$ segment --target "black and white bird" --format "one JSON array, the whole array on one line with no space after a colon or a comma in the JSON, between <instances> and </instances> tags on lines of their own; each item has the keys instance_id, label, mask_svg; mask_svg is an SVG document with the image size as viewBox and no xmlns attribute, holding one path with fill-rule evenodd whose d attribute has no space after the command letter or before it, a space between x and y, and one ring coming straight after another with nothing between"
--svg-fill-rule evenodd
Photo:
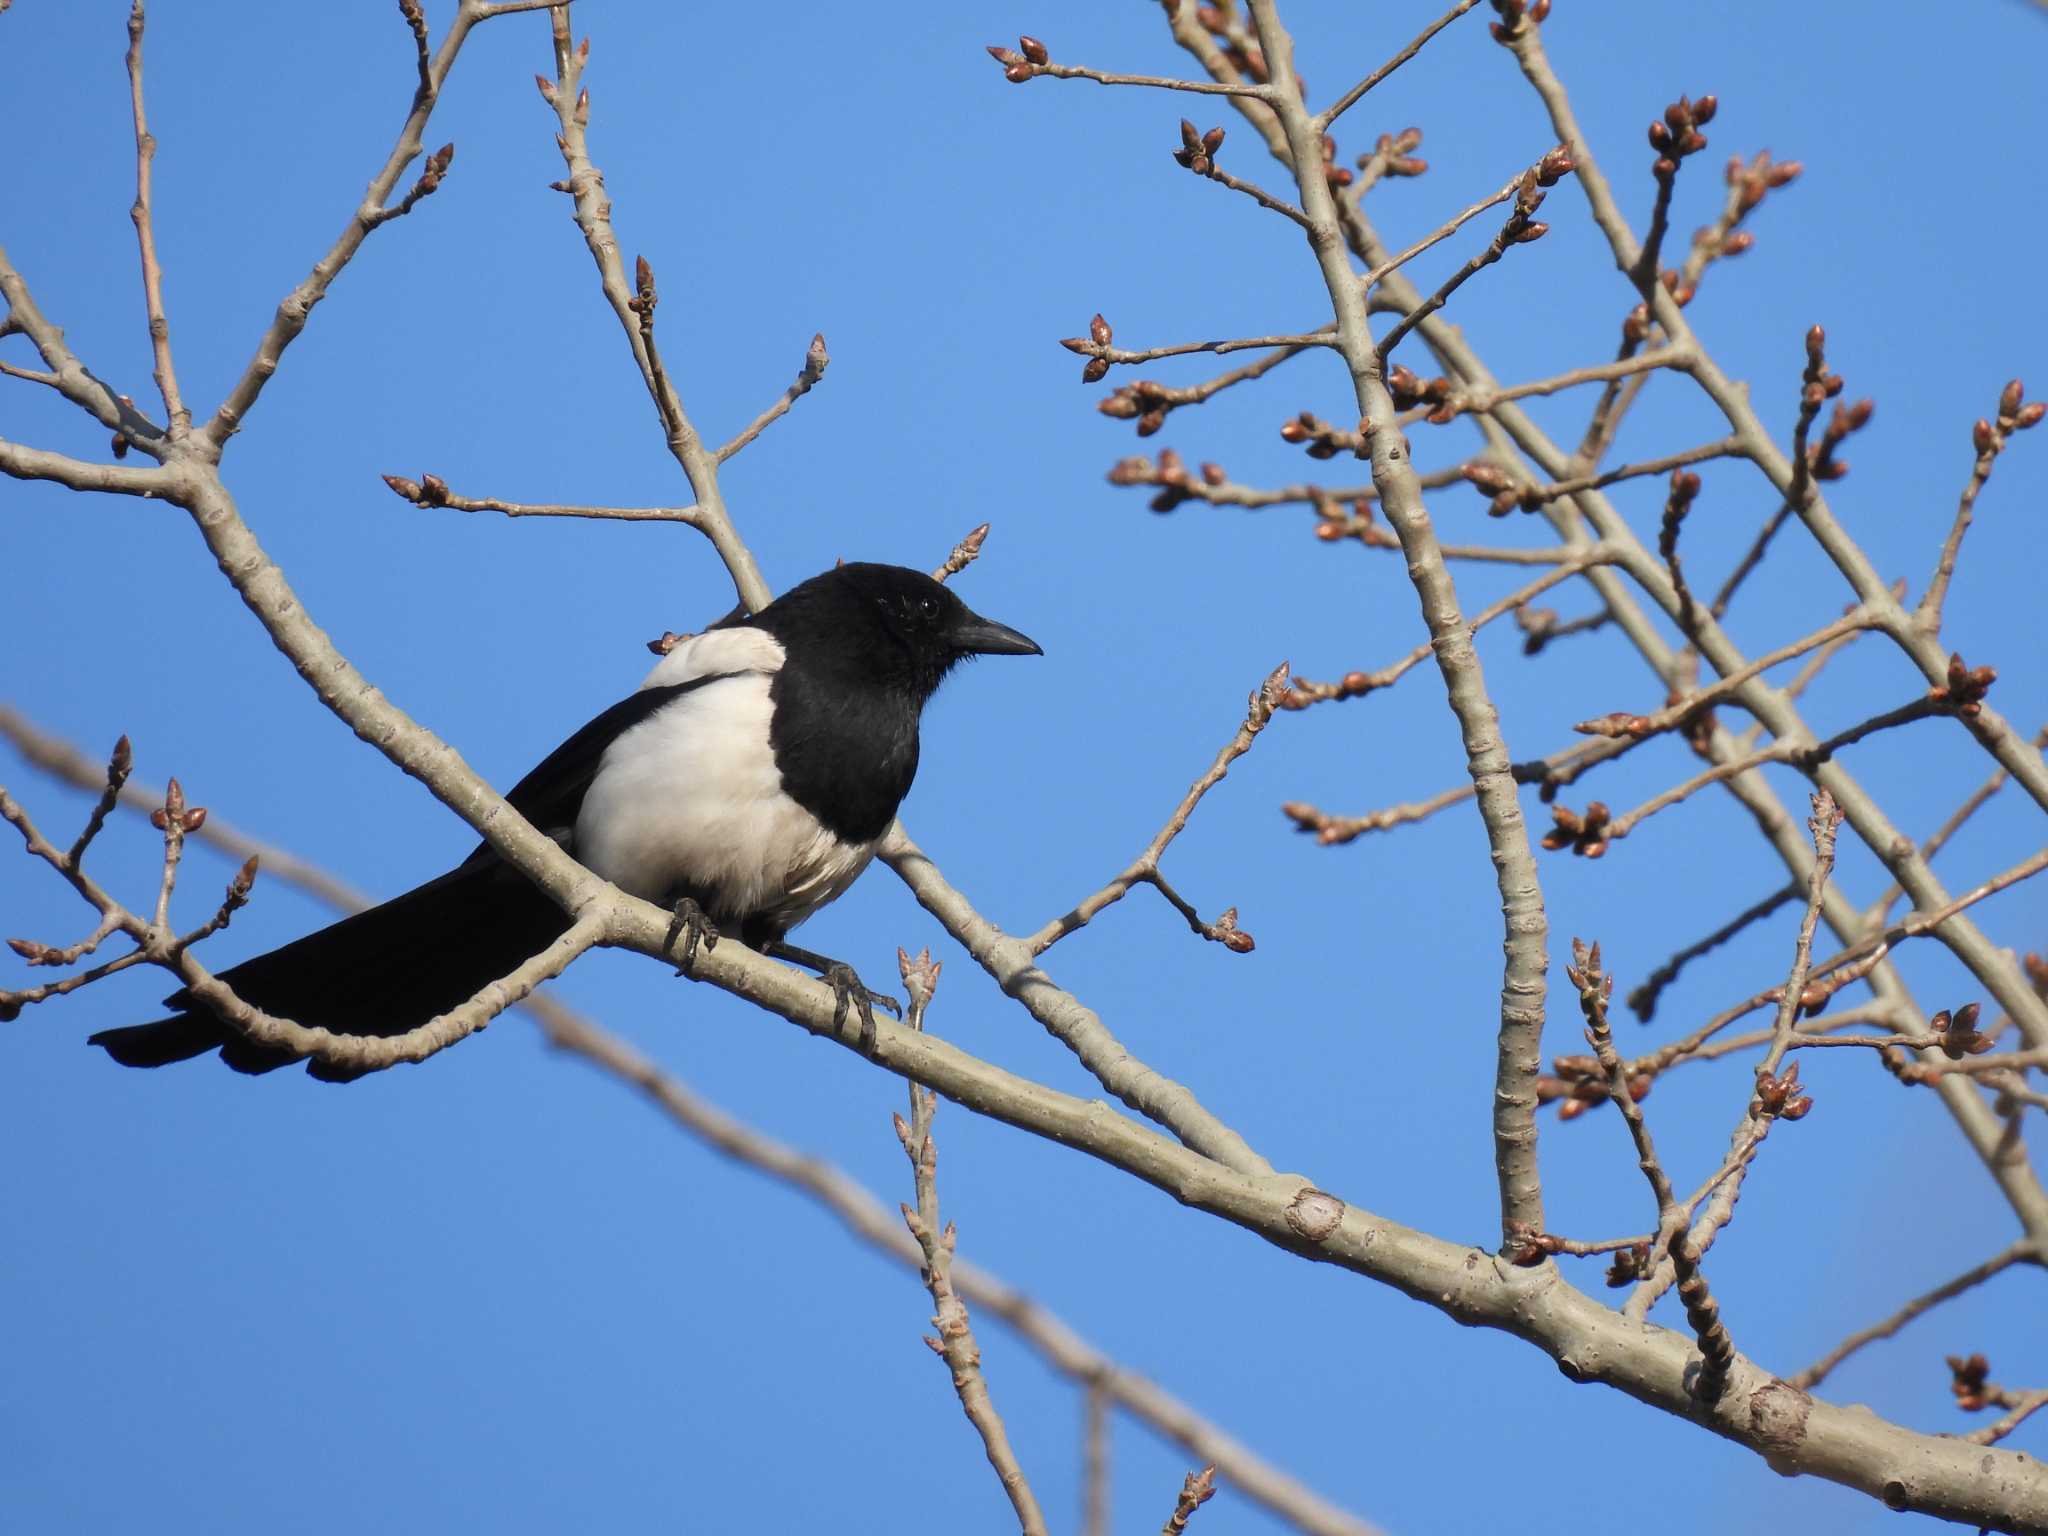
<instances>
[{"instance_id":1,"label":"black and white bird","mask_svg":"<svg viewBox=\"0 0 2048 1536\"><path fill-rule=\"evenodd\" d=\"M872 1044L872 995L847 966L785 944L788 931L848 889L870 862L918 769L920 712L951 668L971 654L1041 654L1039 645L1015 630L975 614L942 584L913 569L866 563L845 565L803 582L753 616L735 616L671 648L635 692L574 733L509 792L508 802L598 876L678 914L671 935L686 969L700 942L715 944L722 929L756 950L817 968L861 1015L865 1043ZM556 940L570 920L553 901L484 843L455 869L397 898L220 973L237 995L265 1011L342 1034L393 1036L452 1009ZM263 1073L299 1058L252 1043L182 991L165 1000L175 1017L96 1033L90 1040L126 1066L158 1067L215 1049L237 1071ZM314 1076L352 1076L311 1060Z\"/></svg>"}]
</instances>

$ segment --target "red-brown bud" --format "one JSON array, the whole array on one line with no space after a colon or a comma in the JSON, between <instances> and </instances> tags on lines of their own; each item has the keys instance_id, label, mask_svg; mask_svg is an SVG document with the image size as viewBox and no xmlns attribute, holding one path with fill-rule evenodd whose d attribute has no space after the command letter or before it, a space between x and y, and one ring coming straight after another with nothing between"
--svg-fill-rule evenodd
<instances>
[{"instance_id":1,"label":"red-brown bud","mask_svg":"<svg viewBox=\"0 0 2048 1536\"><path fill-rule=\"evenodd\" d=\"M1049 53L1042 41L1030 36L1020 36L1019 47L1026 60L1035 65L1046 65L1049 61Z\"/></svg>"}]
</instances>

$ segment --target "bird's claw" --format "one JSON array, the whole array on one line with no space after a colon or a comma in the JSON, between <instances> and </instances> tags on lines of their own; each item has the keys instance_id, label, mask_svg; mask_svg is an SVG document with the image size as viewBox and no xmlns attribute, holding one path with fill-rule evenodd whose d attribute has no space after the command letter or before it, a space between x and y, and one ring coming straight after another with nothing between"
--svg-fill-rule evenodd
<instances>
[{"instance_id":1,"label":"bird's claw","mask_svg":"<svg viewBox=\"0 0 2048 1536\"><path fill-rule=\"evenodd\" d=\"M842 1033L848 1015L857 1005L859 1013L859 1048L863 1055L874 1057L877 1043L877 1026L873 1010L878 1005L900 1019L902 1007L894 997L867 989L851 966L843 962L832 962L822 973L822 978L835 993L834 1034Z\"/></svg>"},{"instance_id":2,"label":"bird's claw","mask_svg":"<svg viewBox=\"0 0 2048 1536\"><path fill-rule=\"evenodd\" d=\"M671 923L664 941L664 949L673 952L679 939L684 943L675 974L680 977L691 975L700 945L707 951L714 949L722 936L694 899L684 896L673 905Z\"/></svg>"}]
</instances>

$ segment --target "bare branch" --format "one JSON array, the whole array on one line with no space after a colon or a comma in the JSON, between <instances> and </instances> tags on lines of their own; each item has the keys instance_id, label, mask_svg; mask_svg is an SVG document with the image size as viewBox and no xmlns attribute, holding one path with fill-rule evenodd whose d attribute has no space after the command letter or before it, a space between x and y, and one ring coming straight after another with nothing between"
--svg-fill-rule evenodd
<instances>
[{"instance_id":1,"label":"bare branch","mask_svg":"<svg viewBox=\"0 0 2048 1536\"><path fill-rule=\"evenodd\" d=\"M951 886L898 822L885 836L879 853L927 911L931 912L995 981L1070 1050L1109 1092L1177 1137L1182 1143L1218 1165L1252 1177L1272 1177L1273 1168L1241 1135L1202 1105L1189 1088L1151 1067L1122 1044L1094 1011L1050 980L1028 942L1006 934L979 914L964 895Z\"/></svg>"},{"instance_id":2,"label":"bare branch","mask_svg":"<svg viewBox=\"0 0 2048 1536\"><path fill-rule=\"evenodd\" d=\"M957 1231L950 1222L941 1227L936 1181L936 1150L932 1131L937 1096L914 1081L909 1086L911 1118L894 1117L895 1130L913 1169L916 1204L901 1206L904 1222L923 1253L923 1277L936 1310L932 1320L937 1335L924 1341L946 1363L965 1414L982 1440L985 1453L1014 1509L1024 1536L1048 1536L1046 1523L989 1392L965 1302L954 1287L951 1274ZM911 1004L904 1027L920 1032L941 968L925 950L914 960L899 947L899 966Z\"/></svg>"},{"instance_id":3,"label":"bare branch","mask_svg":"<svg viewBox=\"0 0 2048 1536\"><path fill-rule=\"evenodd\" d=\"M1287 683L1288 663L1282 662L1249 697L1246 717L1231 740L1221 749L1208 769L1194 782L1161 829L1126 869L1063 916L1048 923L1025 941L1033 955L1041 954L1069 934L1086 925L1097 913L1122 898L1136 883L1151 883L1181 911L1195 933L1241 954L1254 948L1252 936L1237 928L1235 907L1214 923L1207 923L1164 882L1158 866L1164 851L1185 827L1200 800L1227 775L1230 765L1247 752L1279 706Z\"/></svg>"},{"instance_id":4,"label":"bare branch","mask_svg":"<svg viewBox=\"0 0 2048 1536\"><path fill-rule=\"evenodd\" d=\"M556 504L522 504L491 498L474 498L456 494L437 476L428 473L417 482L403 476L383 475L385 484L401 498L423 508L444 508L466 512L497 512L512 518L531 517L585 518L600 520L671 522L699 527L698 511L693 507L619 508Z\"/></svg>"},{"instance_id":5,"label":"bare branch","mask_svg":"<svg viewBox=\"0 0 2048 1536\"><path fill-rule=\"evenodd\" d=\"M1060 344L1070 351L1114 365L1138 364L1172 357L1205 353L1221 355L1243 350L1289 347L1327 346L1334 344L1334 331L1318 332L1172 344L1148 349L1124 349L1087 337L1064 338ZM1106 334L1109 328L1103 323L1102 328Z\"/></svg>"},{"instance_id":6,"label":"bare branch","mask_svg":"<svg viewBox=\"0 0 2048 1536\"><path fill-rule=\"evenodd\" d=\"M403 212L432 190L426 175L397 209L386 205L407 165L424 151L423 134L451 69L473 26L493 16L541 7L537 4L483 5L476 0L458 0L455 14L437 52L425 69L394 147L370 183L363 200L331 247L315 264L308 276L281 302L250 363L198 435L206 452L216 460L232 435L240 429L285 352L303 330L313 310L374 228ZM427 173L438 183L439 171ZM440 153L452 157L452 146Z\"/></svg>"},{"instance_id":7,"label":"bare branch","mask_svg":"<svg viewBox=\"0 0 2048 1536\"><path fill-rule=\"evenodd\" d=\"M16 365L0 362L0 374L56 388L61 388L61 381L58 375L52 372L22 368Z\"/></svg>"},{"instance_id":8,"label":"bare branch","mask_svg":"<svg viewBox=\"0 0 2048 1536\"><path fill-rule=\"evenodd\" d=\"M1461 228L1474 217L1514 196L1522 180L1519 173L1495 193L1469 206L1420 240L1368 270L1358 279L1362 288L1369 289Z\"/></svg>"},{"instance_id":9,"label":"bare branch","mask_svg":"<svg viewBox=\"0 0 2048 1536\"><path fill-rule=\"evenodd\" d=\"M1418 53L1437 33L1478 4L1480 0L1458 0L1451 8L1427 27L1406 46L1313 119L1313 125L1318 131L1327 132L1334 121L1365 95Z\"/></svg>"},{"instance_id":10,"label":"bare branch","mask_svg":"<svg viewBox=\"0 0 2048 1536\"><path fill-rule=\"evenodd\" d=\"M703 444L652 349L652 272L646 285L628 285L602 173L589 157L588 145L589 97L580 84L588 56L588 41L572 46L567 3L551 7L553 51L556 73L552 82L541 76L542 94L559 118L557 141L568 175L554 186L574 197L574 217L599 272L601 287L623 329L646 386L660 416L671 453L688 478L697 501L697 526L710 540L730 574L741 602L752 612L765 607L772 595L751 553L731 522L718 481L718 457Z\"/></svg>"},{"instance_id":11,"label":"bare branch","mask_svg":"<svg viewBox=\"0 0 2048 1536\"><path fill-rule=\"evenodd\" d=\"M1912 1300L1886 1318L1852 1334L1819 1359L1787 1380L1802 1391L1811 1391L1848 1357L1869 1343L1894 1336L1918 1316L1992 1278L2020 1260L2039 1262L2035 1246L2030 1240L2021 1240L1980 1264Z\"/></svg>"},{"instance_id":12,"label":"bare branch","mask_svg":"<svg viewBox=\"0 0 2048 1536\"><path fill-rule=\"evenodd\" d=\"M2008 770L2000 766L1921 844L1920 856L1923 861L1931 861L1954 835L2002 788L2009 778ZM1868 910L1868 922L1873 927L1882 925L1892 906L1904 891L1895 881L1872 902ZM2048 727L2044 727L2032 740L2036 749L2048 744Z\"/></svg>"},{"instance_id":13,"label":"bare branch","mask_svg":"<svg viewBox=\"0 0 2048 1536\"><path fill-rule=\"evenodd\" d=\"M723 463L755 439L770 424L788 411L792 405L822 379L830 360L822 333L815 333L807 350L805 360L794 382L773 405L730 441L717 450L715 458L718 463Z\"/></svg>"},{"instance_id":14,"label":"bare branch","mask_svg":"<svg viewBox=\"0 0 2048 1536\"><path fill-rule=\"evenodd\" d=\"M1159 430L1171 410L1182 405L1201 404L1229 387L1257 379L1291 358L1307 350L1311 343L1281 347L1252 362L1194 386L1170 387L1147 380L1121 387L1098 403L1101 413L1119 419L1136 419L1138 436L1148 436ZM1311 344L1324 344L1317 338Z\"/></svg>"},{"instance_id":15,"label":"bare branch","mask_svg":"<svg viewBox=\"0 0 2048 1536\"><path fill-rule=\"evenodd\" d=\"M1674 981L1688 962L1712 951L1753 923L1766 918L1799 893L1796 885L1787 884L1741 912L1711 933L1680 950L1645 978L1625 999L1641 1023L1651 1022L1662 989Z\"/></svg>"},{"instance_id":16,"label":"bare branch","mask_svg":"<svg viewBox=\"0 0 2048 1536\"><path fill-rule=\"evenodd\" d=\"M1732 1136L1730 1151L1722 1167L1688 1206L1674 1229L1666 1234L1669 1258L1639 1284L1623 1310L1639 1319L1675 1279L1691 1316L1696 1302L1686 1294L1688 1285L1699 1291L1698 1260L1729 1220L1754 1157L1777 1120L1797 1121L1810 1111L1813 1101L1799 1088L1797 1064L1778 1072L1794 1041L1795 1023L1805 1002L1812 961L1812 948L1835 859L1837 830L1843 818L1831 795L1823 788L1811 796L1812 815L1808 822L1815 857L1808 875L1808 899L1788 977L1779 994L1770 1047L1755 1070L1755 1085ZM1693 1217L1700 1200L1711 1197L1704 1214Z\"/></svg>"},{"instance_id":17,"label":"bare branch","mask_svg":"<svg viewBox=\"0 0 2048 1536\"><path fill-rule=\"evenodd\" d=\"M35 375L33 382L49 382L69 399L107 427L121 433L159 460L168 453L167 433L134 408L131 401L94 376L66 346L62 329L47 321L36 304L21 273L12 265L4 247L0 247L0 296L9 304L4 330L28 336L50 371L50 379Z\"/></svg>"},{"instance_id":18,"label":"bare branch","mask_svg":"<svg viewBox=\"0 0 2048 1536\"><path fill-rule=\"evenodd\" d=\"M180 440L189 432L191 416L180 395L172 356L153 226L151 169L157 142L147 126L143 87L144 0L133 0L128 27L130 45L126 56L137 150L137 194L130 213L137 233L148 323L155 361L155 380L164 404L171 440Z\"/></svg>"},{"instance_id":19,"label":"bare branch","mask_svg":"<svg viewBox=\"0 0 2048 1536\"><path fill-rule=\"evenodd\" d=\"M96 491L144 497L172 498L177 484L165 469L95 464L0 439L0 473L17 479L49 481L75 491Z\"/></svg>"},{"instance_id":20,"label":"bare branch","mask_svg":"<svg viewBox=\"0 0 2048 1536\"><path fill-rule=\"evenodd\" d=\"M1377 344L1377 362L1382 371L1395 346L1418 324L1442 308L1452 294L1479 271L1499 260L1509 246L1540 239L1548 227L1533 218L1544 197L1544 189L1573 168L1568 154L1562 147L1549 153L1492 202L1502 201L1509 193L1515 197L1516 207L1491 242L1418 305L1406 313ZM1400 264L1397 258L1384 265L1387 271Z\"/></svg>"},{"instance_id":21,"label":"bare branch","mask_svg":"<svg viewBox=\"0 0 2048 1536\"><path fill-rule=\"evenodd\" d=\"M1981 1446L1995 1445L2041 1408L2048 1407L2048 1390L2036 1390L2027 1393L2001 1392L1996 1400L2012 1410L1992 1424L1959 1438L1966 1443Z\"/></svg>"},{"instance_id":22,"label":"bare branch","mask_svg":"<svg viewBox=\"0 0 2048 1536\"><path fill-rule=\"evenodd\" d=\"M1585 383L1631 379L1665 368L1683 369L1688 355L1681 349L1667 347L1605 364L1588 366L1511 387L1461 388L1437 408L1430 418L1434 422L1447 421L1458 414L1490 412L1498 405L1530 397L1547 396Z\"/></svg>"},{"instance_id":23,"label":"bare branch","mask_svg":"<svg viewBox=\"0 0 2048 1536\"><path fill-rule=\"evenodd\" d=\"M1006 48L991 45L987 50L1005 69L1006 76L1015 84L1038 76L1092 81L1098 84L1155 88L1199 94L1239 96L1262 99L1269 94L1269 87L1256 84L1216 83L1154 76L1114 73L1032 59Z\"/></svg>"},{"instance_id":24,"label":"bare branch","mask_svg":"<svg viewBox=\"0 0 2048 1536\"><path fill-rule=\"evenodd\" d=\"M1971 473L1960 498L1955 520L1941 550L1936 568L1914 619L1929 635L1939 635L1942 610L1963 539L1972 521L1976 500L1991 472L1992 467L2013 432L2035 426L2048 412L2048 404L2022 405L2024 393L2020 380L2011 380L2001 394L1995 420L1978 420L1973 427L1973 445L1977 453Z\"/></svg>"},{"instance_id":25,"label":"bare branch","mask_svg":"<svg viewBox=\"0 0 2048 1536\"><path fill-rule=\"evenodd\" d=\"M1084 1395L1083 1476L1083 1536L1111 1536L1110 1461L1110 1422L1108 1394L1097 1384L1090 1382Z\"/></svg>"}]
</instances>

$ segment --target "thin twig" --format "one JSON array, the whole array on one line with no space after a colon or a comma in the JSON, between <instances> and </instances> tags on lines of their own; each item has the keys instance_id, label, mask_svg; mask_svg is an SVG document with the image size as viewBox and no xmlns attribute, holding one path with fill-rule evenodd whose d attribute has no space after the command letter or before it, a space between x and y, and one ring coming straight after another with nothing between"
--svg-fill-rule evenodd
<instances>
[{"instance_id":1,"label":"thin twig","mask_svg":"<svg viewBox=\"0 0 2048 1536\"><path fill-rule=\"evenodd\" d=\"M1359 278L1361 288L1368 289L1451 235L1476 216L1515 195L1521 180L1519 173L1497 192L1469 206L1417 242L1370 269Z\"/></svg>"},{"instance_id":2,"label":"thin twig","mask_svg":"<svg viewBox=\"0 0 2048 1536\"><path fill-rule=\"evenodd\" d=\"M803 364L795 380L776 402L731 440L717 450L715 460L721 464L752 442L769 425L789 410L792 405L822 379L830 360L822 333L813 335Z\"/></svg>"},{"instance_id":3,"label":"thin twig","mask_svg":"<svg viewBox=\"0 0 2048 1536\"><path fill-rule=\"evenodd\" d=\"M2023 390L2019 380L2010 381L2001 394L1995 420L1977 420L1972 433L1976 455L1971 473L1961 494L1955 519L1943 544L1935 570L1913 619L1928 636L1939 635L1943 608L1963 539L1973 519L1975 504L1995 462L2014 431L2030 428L2044 417L2043 405L2022 406Z\"/></svg>"},{"instance_id":4,"label":"thin twig","mask_svg":"<svg viewBox=\"0 0 2048 1536\"><path fill-rule=\"evenodd\" d=\"M1881 1321L1851 1334L1817 1361L1787 1379L1791 1385L1803 1391L1811 1391L1848 1357L1872 1342L1891 1337L1923 1313L1987 1281L2020 1260L2038 1261L2036 1245L2029 1239L2019 1240L1998 1254L1912 1300Z\"/></svg>"},{"instance_id":5,"label":"thin twig","mask_svg":"<svg viewBox=\"0 0 2048 1536\"><path fill-rule=\"evenodd\" d=\"M1061 344L1077 354L1100 359L1113 365L1131 365L1179 356L1205 353L1221 355L1243 350L1289 347L1327 346L1334 345L1335 332L1326 330L1317 332L1182 343L1144 349L1124 349L1083 337L1064 339Z\"/></svg>"},{"instance_id":6,"label":"thin twig","mask_svg":"<svg viewBox=\"0 0 2048 1536\"><path fill-rule=\"evenodd\" d=\"M1305 229L1309 227L1307 217L1294 205L1265 191L1254 183L1234 176L1212 162L1209 170L1203 173L1205 177L1251 198L1261 206L1286 218ZM1326 344L1317 339L1314 344Z\"/></svg>"},{"instance_id":7,"label":"thin twig","mask_svg":"<svg viewBox=\"0 0 2048 1536\"><path fill-rule=\"evenodd\" d=\"M1053 63L1035 64L1020 59L1035 77L1040 75L1060 79L1080 79L1106 85L1146 87L1209 95L1239 96L1264 99L1271 89L1264 84L1248 83L1229 84L1152 76L1105 72L1084 67Z\"/></svg>"},{"instance_id":8,"label":"thin twig","mask_svg":"<svg viewBox=\"0 0 2048 1536\"><path fill-rule=\"evenodd\" d=\"M1279 707L1297 711L1319 702L1358 698L1392 685L1432 654L1432 642L1421 642L1398 661L1372 672L1352 672L1337 683L1321 683L1294 677L1279 700ZM1480 610L1464 627L1468 639L1501 616L1521 609L1548 590L1596 566L1606 563L1612 553L1603 546L1593 545L1572 550L1570 557L1544 574Z\"/></svg>"},{"instance_id":9,"label":"thin twig","mask_svg":"<svg viewBox=\"0 0 2048 1536\"><path fill-rule=\"evenodd\" d=\"M1532 171L1526 173L1491 202L1499 202L1509 195L1516 196L1516 208L1492 240L1428 297L1404 315L1376 344L1377 364L1382 373L1394 348L1414 327L1442 308L1451 296L1476 273L1501 259L1507 247L1539 237L1546 227L1533 221L1533 213L1542 196Z\"/></svg>"},{"instance_id":10,"label":"thin twig","mask_svg":"<svg viewBox=\"0 0 2048 1536\"><path fill-rule=\"evenodd\" d=\"M1110 1455L1110 1429L1109 1396L1099 1383L1090 1383L1084 1395L1083 1480L1083 1536L1111 1536Z\"/></svg>"},{"instance_id":11,"label":"thin twig","mask_svg":"<svg viewBox=\"0 0 2048 1536\"><path fill-rule=\"evenodd\" d=\"M1709 934L1676 952L1627 995L1626 1002L1642 1024L1652 1021L1661 991L1676 979L1687 963L1714 950L1752 924L1769 916L1799 893L1796 885L1789 883L1749 907Z\"/></svg>"},{"instance_id":12,"label":"thin twig","mask_svg":"<svg viewBox=\"0 0 2048 1536\"><path fill-rule=\"evenodd\" d=\"M541 92L558 120L557 145L568 173L555 187L572 196L575 220L599 273L601 288L625 334L644 383L662 421L670 451L689 481L697 502L696 526L709 538L732 579L739 599L751 611L759 611L771 600L772 592L727 512L718 479L718 460L702 441L654 352L650 351L653 288L650 268L645 299L628 281L602 172L591 159L588 146L589 96L580 83L588 60L588 42L572 43L568 4L551 6L551 38L556 77Z\"/></svg>"},{"instance_id":13,"label":"thin twig","mask_svg":"<svg viewBox=\"0 0 2048 1536\"><path fill-rule=\"evenodd\" d=\"M1546 396L1587 383L1607 381L1617 382L1666 368L1682 368L1689 355L1682 349L1668 347L1620 359L1613 363L1587 366L1514 386L1487 388L1462 388L1436 408L1439 414L1431 420L1447 420L1460 413L1487 413L1499 405L1531 397Z\"/></svg>"},{"instance_id":14,"label":"thin twig","mask_svg":"<svg viewBox=\"0 0 2048 1536\"><path fill-rule=\"evenodd\" d=\"M2001 790L2009 778L2009 770L2000 766L1921 844L1920 856L1923 861L1931 861L1982 806ZM1869 905L1867 921L1870 926L1880 926L1903 891L1900 885L1894 881ZM2048 727L2044 727L2032 740L2036 747L2048 746Z\"/></svg>"},{"instance_id":15,"label":"thin twig","mask_svg":"<svg viewBox=\"0 0 2048 1536\"><path fill-rule=\"evenodd\" d=\"M1812 814L1808 822L1815 855L1807 879L1808 898L1786 983L1780 988L1770 1047L1755 1069L1755 1084L1733 1133L1728 1158L1709 1186L1712 1201L1696 1220L1690 1210L1667 1239L1669 1258L1637 1285L1623 1311L1640 1319L1675 1279L1691 1316L1697 1302L1685 1292L1698 1281L1697 1264L1731 1216L1753 1159L1778 1119L1798 1120L1812 1104L1799 1090L1797 1065L1778 1073L1795 1036L1795 1027L1812 969L1812 948L1834 863L1838 828L1843 815L1826 789L1817 789L1811 797ZM1725 1363L1718 1374L1725 1380Z\"/></svg>"},{"instance_id":16,"label":"thin twig","mask_svg":"<svg viewBox=\"0 0 2048 1536\"><path fill-rule=\"evenodd\" d=\"M1401 50L1348 91L1337 101L1314 118L1313 125L1317 131L1326 133L1334 121L1394 72L1414 57L1437 33L1478 4L1480 0L1458 0L1449 10L1430 24Z\"/></svg>"},{"instance_id":17,"label":"thin twig","mask_svg":"<svg viewBox=\"0 0 2048 1536\"><path fill-rule=\"evenodd\" d=\"M172 358L162 287L162 275L153 232L152 167L157 141L148 128L144 103L142 45L145 25L143 0L133 0L128 27L130 44L126 57L137 151L137 194L130 213L137 233L148 324L155 362L155 380L165 407L170 437L176 442L190 431L191 414L182 401Z\"/></svg>"},{"instance_id":18,"label":"thin twig","mask_svg":"<svg viewBox=\"0 0 2048 1536\"><path fill-rule=\"evenodd\" d=\"M1246 716L1231 740L1220 750L1206 771L1194 782L1156 835L1127 868L1060 918L1053 919L1025 941L1032 953L1038 956L1128 893L1138 883L1151 883L1181 910L1195 933L1241 953L1252 948L1251 938L1236 927L1234 908L1216 923L1207 923L1166 885L1159 873L1159 861L1170 844L1179 835L1204 796L1227 775L1231 764L1247 752L1271 719L1286 690L1289 667L1285 661L1275 668L1249 697Z\"/></svg>"},{"instance_id":19,"label":"thin twig","mask_svg":"<svg viewBox=\"0 0 2048 1536\"><path fill-rule=\"evenodd\" d=\"M1958 1438L1969 1444L1981 1446L1994 1446L2015 1430L2028 1418L2043 1407L2048 1407L2048 1389L2020 1392L1999 1389L1990 1400L2012 1410L1992 1424Z\"/></svg>"},{"instance_id":20,"label":"thin twig","mask_svg":"<svg viewBox=\"0 0 2048 1536\"><path fill-rule=\"evenodd\" d=\"M542 7L518 0L492 5L459 0L453 19L415 94L395 144L339 236L306 277L282 302L243 373L198 434L215 457L241 426L290 345L304 329L310 314L371 231L386 221L387 201L406 167L424 151L423 134L451 69L473 26L494 16Z\"/></svg>"},{"instance_id":21,"label":"thin twig","mask_svg":"<svg viewBox=\"0 0 2048 1536\"><path fill-rule=\"evenodd\" d=\"M382 477L387 486L402 499L422 508L443 508L465 512L496 512L513 518L538 517L633 521L672 522L698 527L699 519L696 507L621 508L562 504L524 504L492 498L473 498L455 493L437 476L428 473L418 483L404 476L386 475Z\"/></svg>"},{"instance_id":22,"label":"thin twig","mask_svg":"<svg viewBox=\"0 0 2048 1536\"><path fill-rule=\"evenodd\" d=\"M916 1204L900 1207L906 1225L923 1252L923 1276L936 1310L932 1320L937 1336L924 1341L947 1365L963 1410L983 1442L984 1451L1016 1513L1023 1536L1046 1536L1047 1526L990 1395L966 1306L953 1283L951 1272L957 1233L952 1223L941 1226L936 1180L936 1152L932 1129L937 1100L933 1091L913 1081L909 1086L910 1121L894 1116L895 1130L913 1169ZM905 1027L920 1032L942 968L924 951L915 960L899 948L899 965L910 1001Z\"/></svg>"},{"instance_id":23,"label":"thin twig","mask_svg":"<svg viewBox=\"0 0 2048 1536\"><path fill-rule=\"evenodd\" d=\"M1637 463L1625 464L1606 471L1528 487L1517 493L1520 505L1526 510L1533 510L1546 502L1631 479L1665 474L1675 469L1740 453L1741 443L1733 438L1724 438Z\"/></svg>"}]
</instances>

